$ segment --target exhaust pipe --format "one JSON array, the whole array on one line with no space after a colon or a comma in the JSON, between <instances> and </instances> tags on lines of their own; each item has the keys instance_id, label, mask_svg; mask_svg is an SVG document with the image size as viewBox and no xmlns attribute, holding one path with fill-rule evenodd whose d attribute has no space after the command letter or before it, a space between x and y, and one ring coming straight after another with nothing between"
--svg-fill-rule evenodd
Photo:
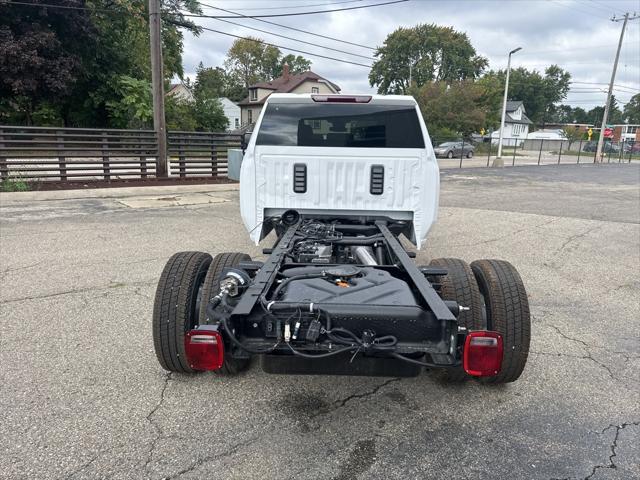
<instances>
[{"instance_id":1,"label":"exhaust pipe","mask_svg":"<svg viewBox=\"0 0 640 480\"><path fill-rule=\"evenodd\" d=\"M352 251L354 255L362 264L370 266L378 265L378 263L373 255L373 251L371 247L361 246L355 246L357 247L352 247Z\"/></svg>"}]
</instances>

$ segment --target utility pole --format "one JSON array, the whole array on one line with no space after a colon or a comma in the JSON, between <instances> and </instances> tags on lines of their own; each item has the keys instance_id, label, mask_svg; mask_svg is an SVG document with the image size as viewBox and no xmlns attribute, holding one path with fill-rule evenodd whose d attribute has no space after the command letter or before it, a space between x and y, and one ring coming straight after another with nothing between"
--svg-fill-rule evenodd
<instances>
[{"instance_id":1,"label":"utility pole","mask_svg":"<svg viewBox=\"0 0 640 480\"><path fill-rule=\"evenodd\" d=\"M150 45L152 78L153 108L154 129L157 137L158 153L156 168L156 177L168 177L167 145L165 115L164 106L164 86L161 31L160 0L149 0L149 11Z\"/></svg>"},{"instance_id":2,"label":"utility pole","mask_svg":"<svg viewBox=\"0 0 640 480\"><path fill-rule=\"evenodd\" d=\"M609 113L612 93L622 44L625 30L628 20L634 20L640 17L634 13L634 16L630 18L628 12L624 15L624 19L620 19L612 18L611 20L615 22L623 21L623 25L621 31L617 50L615 58L610 82L606 101L605 108L600 131L600 135L598 140L596 154L596 158L598 162L603 162L603 157L602 153L604 138L604 133L607 124Z\"/></svg>"}]
</instances>

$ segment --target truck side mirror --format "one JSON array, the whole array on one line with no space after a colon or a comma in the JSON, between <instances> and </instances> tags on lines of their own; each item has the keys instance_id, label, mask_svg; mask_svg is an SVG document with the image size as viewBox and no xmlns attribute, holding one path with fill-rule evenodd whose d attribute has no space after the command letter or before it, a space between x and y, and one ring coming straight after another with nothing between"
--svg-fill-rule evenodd
<instances>
[{"instance_id":1,"label":"truck side mirror","mask_svg":"<svg viewBox=\"0 0 640 480\"><path fill-rule=\"evenodd\" d=\"M244 154L250 140L251 134L253 132L244 132L241 136L241 149L243 153Z\"/></svg>"}]
</instances>

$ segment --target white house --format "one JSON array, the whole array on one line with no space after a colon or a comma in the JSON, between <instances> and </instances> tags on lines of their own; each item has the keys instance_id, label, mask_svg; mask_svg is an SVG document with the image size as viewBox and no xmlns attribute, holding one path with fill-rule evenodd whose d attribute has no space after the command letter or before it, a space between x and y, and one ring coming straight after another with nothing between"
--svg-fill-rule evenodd
<instances>
[{"instance_id":1,"label":"white house","mask_svg":"<svg viewBox=\"0 0 640 480\"><path fill-rule=\"evenodd\" d=\"M311 71L307 71L296 75L289 73L289 66L285 63L283 66L283 75L268 82L262 82L249 86L249 96L240 102L241 112L241 125L244 126L255 123L268 96L273 93L308 93L335 94L340 92L340 87L335 84Z\"/></svg>"},{"instance_id":2,"label":"white house","mask_svg":"<svg viewBox=\"0 0 640 480\"><path fill-rule=\"evenodd\" d=\"M527 139L529 126L532 122L526 115L524 106L522 101L507 101L505 120L505 126L503 136L503 145L521 145L523 141ZM491 133L492 143L497 144L499 139L499 129Z\"/></svg>"},{"instance_id":3,"label":"white house","mask_svg":"<svg viewBox=\"0 0 640 480\"><path fill-rule=\"evenodd\" d=\"M222 97L217 100L219 100L223 108L224 113L228 120L227 128L225 129L229 131L239 129L241 125L241 110L239 106L235 103L226 97Z\"/></svg>"}]
</instances>

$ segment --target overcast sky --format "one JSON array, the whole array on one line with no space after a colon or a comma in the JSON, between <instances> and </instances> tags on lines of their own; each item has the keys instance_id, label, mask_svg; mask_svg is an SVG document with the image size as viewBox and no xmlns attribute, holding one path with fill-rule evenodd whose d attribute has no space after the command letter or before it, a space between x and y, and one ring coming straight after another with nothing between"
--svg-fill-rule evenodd
<instances>
[{"instance_id":1,"label":"overcast sky","mask_svg":"<svg viewBox=\"0 0 640 480\"><path fill-rule=\"evenodd\" d=\"M401 26L408 27L421 23L434 23L466 32L478 53L488 58L490 69L506 68L508 51L519 46L523 49L513 56L513 67L521 66L542 71L550 64L557 64L571 73L574 82L571 92L564 103L588 109L604 103L622 23L610 21L612 16L621 17L626 11L640 13L640 0L410 0L403 3L378 7L313 15L270 18L266 20L371 47L381 46L386 36ZM234 22L314 43L312 46L221 22L214 19L196 18L200 25L241 36L252 35L274 44L370 65L371 60L325 49L326 46L365 56L372 56L372 50L312 36L249 19L231 19ZM388 0L201 0L206 4L224 8L245 15L275 14L348 7L381 3ZM640 92L640 18L629 22L623 42L614 93L621 103L626 103L634 94ZM226 53L234 39L224 35L205 31L198 38L185 33L184 63L185 73L192 78L199 61L206 66L222 66ZM302 54L312 61L312 70L339 85L344 93L375 92L368 82L368 68ZM203 7L203 13L213 15L226 13ZM296 53L282 48L283 53Z\"/></svg>"}]
</instances>

